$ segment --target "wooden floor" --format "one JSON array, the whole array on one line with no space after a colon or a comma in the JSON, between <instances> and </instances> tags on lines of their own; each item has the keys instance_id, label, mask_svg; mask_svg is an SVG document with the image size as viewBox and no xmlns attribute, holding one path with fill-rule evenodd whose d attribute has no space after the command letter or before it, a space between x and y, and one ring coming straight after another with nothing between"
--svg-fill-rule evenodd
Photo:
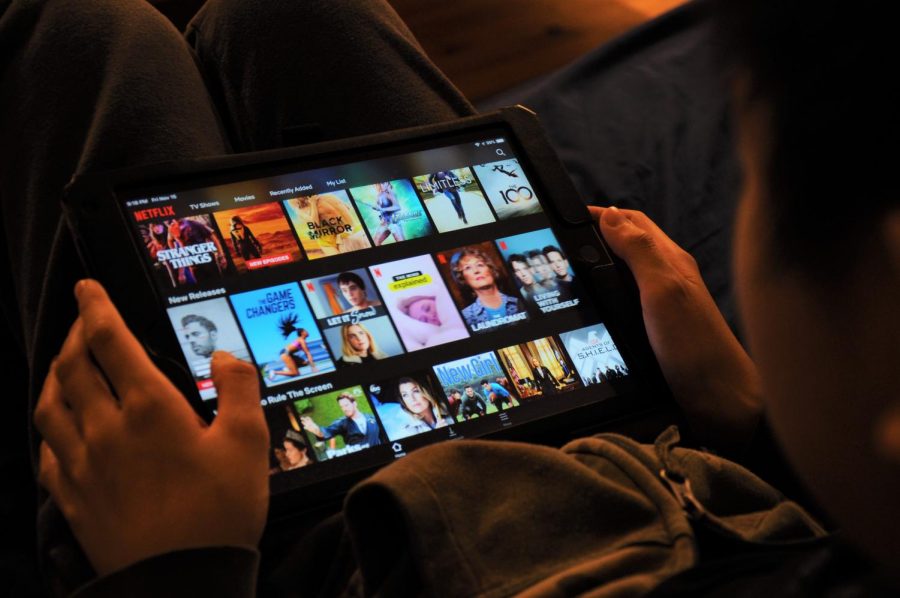
<instances>
[{"instance_id":1,"label":"wooden floor","mask_svg":"<svg viewBox=\"0 0 900 598\"><path fill-rule=\"evenodd\" d=\"M470 99L477 101L549 72L574 60L586 52L635 26L680 4L685 0L388 0L408 24L431 58ZM182 29L203 0L149 0Z\"/></svg>"}]
</instances>

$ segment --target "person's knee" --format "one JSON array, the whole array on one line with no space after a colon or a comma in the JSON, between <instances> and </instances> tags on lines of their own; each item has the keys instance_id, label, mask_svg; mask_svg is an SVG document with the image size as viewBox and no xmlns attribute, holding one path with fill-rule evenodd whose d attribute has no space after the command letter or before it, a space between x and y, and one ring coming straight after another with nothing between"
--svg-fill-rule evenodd
<instances>
[{"instance_id":1,"label":"person's knee","mask_svg":"<svg viewBox=\"0 0 900 598\"><path fill-rule=\"evenodd\" d=\"M331 35L346 33L348 28L365 27L374 20L399 20L386 0L208 0L191 25L202 30L215 31L216 37L243 38L252 38L257 35L268 36L294 35L303 37L322 38Z\"/></svg>"},{"instance_id":2,"label":"person's knee","mask_svg":"<svg viewBox=\"0 0 900 598\"><path fill-rule=\"evenodd\" d=\"M166 48L182 42L179 33L161 14L143 0L12 0L3 17L4 21L11 21L16 34L15 39L4 39L13 56L17 57L16 69L31 79L34 85L46 85L49 80L59 83L58 87L64 87L62 82L73 77L83 77L82 86L88 88L108 70L108 65L117 62L126 62L139 56L146 60L167 61Z\"/></svg>"},{"instance_id":3,"label":"person's knee","mask_svg":"<svg viewBox=\"0 0 900 598\"><path fill-rule=\"evenodd\" d=\"M156 10L143 0L58 0L22 1L12 0L8 11L32 12L35 17L35 32L43 41L50 40L73 46L79 45L85 52L101 44L102 40L115 38L121 35L133 38L145 33L157 34L164 29L173 30L171 24Z\"/></svg>"}]
</instances>

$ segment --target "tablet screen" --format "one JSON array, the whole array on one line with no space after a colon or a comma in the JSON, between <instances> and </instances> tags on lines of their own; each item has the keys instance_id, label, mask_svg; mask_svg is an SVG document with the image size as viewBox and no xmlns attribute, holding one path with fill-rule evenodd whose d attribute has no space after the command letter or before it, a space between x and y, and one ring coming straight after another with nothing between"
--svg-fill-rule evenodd
<instances>
[{"instance_id":1,"label":"tablet screen","mask_svg":"<svg viewBox=\"0 0 900 598\"><path fill-rule=\"evenodd\" d=\"M216 390L210 377L210 357L215 350L226 350L257 368L272 443L270 461L274 491L390 461L419 446L449 439L479 436L630 392L630 360L614 339L569 258L572 250L557 233L543 191L507 132L500 128L357 156L344 154L280 166L132 192L121 199L139 248L202 400L215 402Z\"/></svg>"}]
</instances>

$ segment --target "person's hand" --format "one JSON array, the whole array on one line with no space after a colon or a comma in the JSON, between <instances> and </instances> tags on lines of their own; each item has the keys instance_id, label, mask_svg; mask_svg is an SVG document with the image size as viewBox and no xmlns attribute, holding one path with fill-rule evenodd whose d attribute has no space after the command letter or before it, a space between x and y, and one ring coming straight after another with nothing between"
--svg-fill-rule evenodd
<instances>
[{"instance_id":1,"label":"person's hand","mask_svg":"<svg viewBox=\"0 0 900 598\"><path fill-rule=\"evenodd\" d=\"M102 287L94 281L81 281L75 288L80 313L47 377L35 413L35 423L42 436L39 479L58 505L98 574L107 574L149 557L180 549L214 546L256 546L261 536L268 506L268 432L260 405L255 368L222 351L213 354L212 375L218 394L219 415L212 425L206 425L170 381L154 365L135 337L130 333Z\"/></svg>"},{"instance_id":2,"label":"person's hand","mask_svg":"<svg viewBox=\"0 0 900 598\"><path fill-rule=\"evenodd\" d=\"M639 288L643 317L649 340L668 384L687 417L692 429L702 441L723 450L739 450L750 440L761 416L760 380L755 366L726 323L703 281L694 258L678 246L642 212L591 206L590 211L599 221L601 231L609 246L630 267Z\"/></svg>"},{"instance_id":3,"label":"person's hand","mask_svg":"<svg viewBox=\"0 0 900 598\"><path fill-rule=\"evenodd\" d=\"M307 416L301 416L301 424L304 429L307 430L316 436L321 438L323 435L319 426L313 421L311 417Z\"/></svg>"}]
</instances>

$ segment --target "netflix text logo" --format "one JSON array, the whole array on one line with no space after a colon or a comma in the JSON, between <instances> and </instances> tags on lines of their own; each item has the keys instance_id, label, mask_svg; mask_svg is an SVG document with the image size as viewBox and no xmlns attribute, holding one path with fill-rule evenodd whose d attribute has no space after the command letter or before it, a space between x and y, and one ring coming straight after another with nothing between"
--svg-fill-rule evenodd
<instances>
[{"instance_id":1,"label":"netflix text logo","mask_svg":"<svg viewBox=\"0 0 900 598\"><path fill-rule=\"evenodd\" d=\"M174 206L167 206L155 207L137 211L134 212L135 219L139 222L154 218L171 217L175 217Z\"/></svg>"}]
</instances>

